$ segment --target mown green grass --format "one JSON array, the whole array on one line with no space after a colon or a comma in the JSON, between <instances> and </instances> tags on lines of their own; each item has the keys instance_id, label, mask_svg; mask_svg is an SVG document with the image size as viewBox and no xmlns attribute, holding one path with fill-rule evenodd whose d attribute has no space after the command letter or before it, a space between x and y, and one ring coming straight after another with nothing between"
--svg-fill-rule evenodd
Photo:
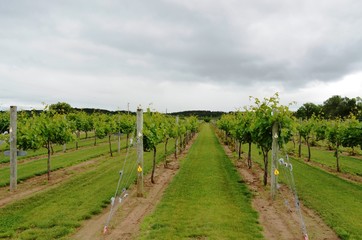
<instances>
[{"instance_id":1,"label":"mown green grass","mask_svg":"<svg viewBox=\"0 0 362 240\"><path fill-rule=\"evenodd\" d=\"M109 145L105 143L91 148L83 148L76 151L72 151L65 153L61 153L51 156L51 169L52 171L75 165L82 162L101 156L105 154L109 154ZM18 164L18 182L28 179L32 177L41 175L47 173L47 156L42 158L20 164ZM8 166L4 168L0 169L0 176L4 176L0 180L0 187L9 185L10 177L10 170Z\"/></svg>"},{"instance_id":2,"label":"mown green grass","mask_svg":"<svg viewBox=\"0 0 362 240\"><path fill-rule=\"evenodd\" d=\"M262 239L261 228L258 222L258 216L251 206L251 194L245 185L241 180L239 175L229 159L220 145L215 135L211 130L209 125L204 125L196 141L191 148L186 158L182 160L181 168L167 189L163 198L153 214L147 218L142 224L140 239Z\"/></svg>"},{"instance_id":3,"label":"mown green grass","mask_svg":"<svg viewBox=\"0 0 362 240\"><path fill-rule=\"evenodd\" d=\"M104 157L103 161L93 170L81 173L60 185L59 187L42 192L33 196L16 202L0 209L0 238L13 239L22 239L26 240L33 239L68 239L69 234L73 233L81 224L85 219L89 219L93 215L101 212L102 208L108 205L111 197L115 192L119 175L119 171L122 167L125 153L121 153L121 157ZM129 156L125 170L124 176L131 179L128 185L132 184L136 177L136 169L132 169L136 160L135 149ZM144 154L144 171L147 172L151 169L153 153L149 152ZM158 161L164 160L160 150L158 156ZM168 146L169 151L172 151L173 145L171 140ZM158 149L163 149L162 143Z\"/></svg>"},{"instance_id":4,"label":"mown green grass","mask_svg":"<svg viewBox=\"0 0 362 240\"><path fill-rule=\"evenodd\" d=\"M311 160L312 162L316 162L324 165L334 170L336 170L336 159L333 151L330 151L324 150L320 148L315 147L311 147ZM352 174L362 176L362 160L352 156L340 155L340 159L339 163L340 163L341 172L349 173ZM302 156L307 159L307 147L303 145L302 146Z\"/></svg>"},{"instance_id":5,"label":"mown green grass","mask_svg":"<svg viewBox=\"0 0 362 240\"><path fill-rule=\"evenodd\" d=\"M289 158L293 166L293 172L295 179L297 191L303 203L308 207L315 210L322 218L338 235L341 239L362 239L362 186L342 179L321 169L309 165L299 160L293 158ZM252 160L256 162L263 168L262 156L258 152L255 146L253 146ZM283 176L281 173L280 178L283 182Z\"/></svg>"}]
</instances>

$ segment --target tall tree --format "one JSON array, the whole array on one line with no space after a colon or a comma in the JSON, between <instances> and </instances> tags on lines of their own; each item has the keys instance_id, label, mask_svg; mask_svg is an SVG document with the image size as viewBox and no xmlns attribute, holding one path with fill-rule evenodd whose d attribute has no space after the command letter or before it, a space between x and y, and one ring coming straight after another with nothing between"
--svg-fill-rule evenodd
<instances>
[{"instance_id":1,"label":"tall tree","mask_svg":"<svg viewBox=\"0 0 362 240\"><path fill-rule=\"evenodd\" d=\"M347 118L350 114L357 115L358 113L357 99L355 98L350 99L347 97L342 98L342 97L338 95L335 95L325 101L323 105L323 111L325 115L326 118L330 119L343 118Z\"/></svg>"},{"instance_id":2,"label":"tall tree","mask_svg":"<svg viewBox=\"0 0 362 240\"><path fill-rule=\"evenodd\" d=\"M309 119L313 116L320 116L322 113L322 107L321 105L317 105L313 103L304 103L296 112L295 114L298 119L300 118L303 119Z\"/></svg>"},{"instance_id":3,"label":"tall tree","mask_svg":"<svg viewBox=\"0 0 362 240\"><path fill-rule=\"evenodd\" d=\"M52 113L53 112L60 114L68 114L73 111L73 109L70 104L63 102L57 102L59 103L49 105L49 109Z\"/></svg>"}]
</instances>

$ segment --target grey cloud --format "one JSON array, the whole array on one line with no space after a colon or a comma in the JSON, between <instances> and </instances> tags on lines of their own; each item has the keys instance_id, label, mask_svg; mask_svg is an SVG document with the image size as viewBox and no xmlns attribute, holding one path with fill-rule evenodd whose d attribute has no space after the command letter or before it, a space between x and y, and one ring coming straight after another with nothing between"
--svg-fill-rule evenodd
<instances>
[{"instance_id":1,"label":"grey cloud","mask_svg":"<svg viewBox=\"0 0 362 240\"><path fill-rule=\"evenodd\" d=\"M165 80L179 82L211 82L217 84L229 83L242 86L257 83L278 83L289 89L304 87L308 82L316 80L328 82L337 80L348 74L361 70L362 56L360 55L362 43L362 3L357 0L317 2L311 0L299 2L291 1L190 1L184 0L126 1L42 1L10 1L2 4L0 8L0 65L23 69L36 68L39 72L70 73L65 76L97 76L104 79L120 75L148 79L152 81ZM59 74L55 79L63 77Z\"/></svg>"}]
</instances>

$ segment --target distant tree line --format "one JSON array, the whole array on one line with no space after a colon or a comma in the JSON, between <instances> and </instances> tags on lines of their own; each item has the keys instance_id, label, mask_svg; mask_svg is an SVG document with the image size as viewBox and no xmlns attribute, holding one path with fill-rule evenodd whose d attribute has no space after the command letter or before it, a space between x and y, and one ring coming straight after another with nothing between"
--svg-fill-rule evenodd
<instances>
[{"instance_id":1,"label":"distant tree line","mask_svg":"<svg viewBox=\"0 0 362 240\"><path fill-rule=\"evenodd\" d=\"M303 104L293 115L299 119L309 119L313 116L325 119L329 119L346 118L352 114L360 121L362 121L362 98L358 97L354 98L342 97L338 95L334 95L321 104L317 104L309 102ZM111 115L123 113L128 113L134 115L137 113L133 112L128 112L123 110L111 111L103 109L87 108L73 108L70 104L63 102L59 102L48 106L54 112L61 114L65 114L77 112L84 112L88 114L98 113L103 114L109 114ZM200 120L209 121L212 119L220 119L221 116L227 112L219 111L196 110L192 110L188 111L185 111L169 113L166 115L185 117L195 116ZM44 110L25 110L29 115L35 113L39 114Z\"/></svg>"},{"instance_id":2,"label":"distant tree line","mask_svg":"<svg viewBox=\"0 0 362 240\"><path fill-rule=\"evenodd\" d=\"M199 110L189 110L191 111L187 111L175 112L168 114L174 116L187 117L194 116L198 118L199 120L203 120L207 122L208 122L212 119L218 119L226 112L218 111Z\"/></svg>"},{"instance_id":3,"label":"distant tree line","mask_svg":"<svg viewBox=\"0 0 362 240\"><path fill-rule=\"evenodd\" d=\"M328 119L346 118L351 114L357 117L362 122L362 99L359 97L354 98L342 97L338 95L334 95L328 99L322 104L318 105L310 102L303 104L295 113L295 117L302 119L309 119L313 116Z\"/></svg>"}]
</instances>

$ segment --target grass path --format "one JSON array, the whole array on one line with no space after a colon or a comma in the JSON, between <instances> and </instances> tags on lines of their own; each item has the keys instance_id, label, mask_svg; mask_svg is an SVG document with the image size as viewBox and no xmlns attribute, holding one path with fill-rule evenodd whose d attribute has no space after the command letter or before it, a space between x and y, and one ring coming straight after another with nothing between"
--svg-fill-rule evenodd
<instances>
[{"instance_id":1,"label":"grass path","mask_svg":"<svg viewBox=\"0 0 362 240\"><path fill-rule=\"evenodd\" d=\"M242 182L239 175L217 140L209 125L203 125L200 133L194 144L191 148L187 156L183 161L179 172L174 178L167 190L163 198L153 214L144 221L140 235L140 239L262 239L261 228L257 222L258 216L251 206L251 194Z\"/></svg>"}]
</instances>

